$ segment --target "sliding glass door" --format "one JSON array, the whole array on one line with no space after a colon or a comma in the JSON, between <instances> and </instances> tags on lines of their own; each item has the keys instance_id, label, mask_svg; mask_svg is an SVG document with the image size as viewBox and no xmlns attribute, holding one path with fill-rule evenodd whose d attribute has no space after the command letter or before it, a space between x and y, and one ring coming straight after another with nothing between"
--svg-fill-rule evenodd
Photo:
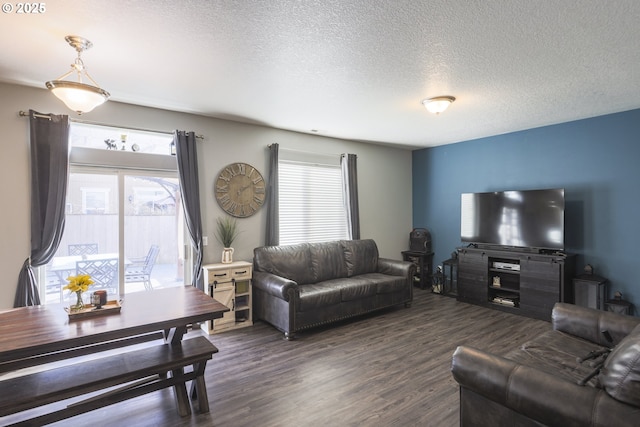
<instances>
[{"instance_id":1,"label":"sliding glass door","mask_svg":"<svg viewBox=\"0 0 640 427\"><path fill-rule=\"evenodd\" d=\"M101 289L107 290L109 299L116 299L125 293L150 290L162 287L183 285L184 257L182 208L178 182L175 172L156 172L72 166L68 182L65 228L61 243L55 256L40 275L41 296L45 303L69 302L70 292L61 290L70 275L90 274L95 283L85 297L89 298L91 291Z\"/></svg>"},{"instance_id":2,"label":"sliding glass door","mask_svg":"<svg viewBox=\"0 0 640 427\"><path fill-rule=\"evenodd\" d=\"M178 179L175 177L150 174L132 175L128 174L124 176L124 254L125 272L124 281L125 293L147 290L162 287L183 285L184 259L183 232L183 223L181 202Z\"/></svg>"}]
</instances>

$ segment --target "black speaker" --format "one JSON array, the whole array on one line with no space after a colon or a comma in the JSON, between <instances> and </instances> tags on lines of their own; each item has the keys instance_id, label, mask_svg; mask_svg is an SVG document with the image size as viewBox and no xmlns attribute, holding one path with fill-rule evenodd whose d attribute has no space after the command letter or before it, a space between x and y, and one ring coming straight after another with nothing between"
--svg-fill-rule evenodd
<instances>
[{"instance_id":1,"label":"black speaker","mask_svg":"<svg viewBox=\"0 0 640 427\"><path fill-rule=\"evenodd\" d=\"M425 228L414 228L410 234L410 250L418 252L431 252L431 235L429 231Z\"/></svg>"}]
</instances>

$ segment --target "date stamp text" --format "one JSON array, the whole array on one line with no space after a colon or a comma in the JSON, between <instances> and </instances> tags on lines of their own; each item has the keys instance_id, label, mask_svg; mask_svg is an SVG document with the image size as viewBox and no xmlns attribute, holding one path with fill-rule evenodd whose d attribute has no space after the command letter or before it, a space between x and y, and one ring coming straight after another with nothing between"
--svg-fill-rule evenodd
<instances>
[{"instance_id":1,"label":"date stamp text","mask_svg":"<svg viewBox=\"0 0 640 427\"><path fill-rule=\"evenodd\" d=\"M6 2L2 4L1 9L3 13L8 14L44 14L46 11L46 3L42 2L38 3L24 3L20 2L16 3Z\"/></svg>"}]
</instances>

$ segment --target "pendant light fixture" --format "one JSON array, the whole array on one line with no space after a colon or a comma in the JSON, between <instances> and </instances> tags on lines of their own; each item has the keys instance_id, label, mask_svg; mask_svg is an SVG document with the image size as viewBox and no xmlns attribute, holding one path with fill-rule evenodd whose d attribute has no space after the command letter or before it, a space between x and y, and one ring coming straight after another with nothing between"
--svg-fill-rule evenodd
<instances>
[{"instance_id":1,"label":"pendant light fixture","mask_svg":"<svg viewBox=\"0 0 640 427\"><path fill-rule=\"evenodd\" d=\"M110 96L108 92L98 86L94 79L89 75L81 57L82 52L92 47L92 43L88 40L79 36L66 36L65 39L77 52L77 57L71 66L71 70L57 79L46 82L46 86L52 93L66 104L68 108L80 114L92 111L96 107L107 101ZM65 81L64 79L75 72L77 76L77 81ZM92 84L83 83L83 76L85 76Z\"/></svg>"},{"instance_id":2,"label":"pendant light fixture","mask_svg":"<svg viewBox=\"0 0 640 427\"><path fill-rule=\"evenodd\" d=\"M428 111L434 114L439 114L443 112L455 101L455 97L449 96L441 96L422 100L422 103Z\"/></svg>"}]
</instances>

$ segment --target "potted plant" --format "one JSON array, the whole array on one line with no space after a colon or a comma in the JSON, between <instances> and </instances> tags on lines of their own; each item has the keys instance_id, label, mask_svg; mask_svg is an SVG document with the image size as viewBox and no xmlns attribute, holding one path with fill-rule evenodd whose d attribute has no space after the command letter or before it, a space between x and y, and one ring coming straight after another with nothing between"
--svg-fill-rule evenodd
<instances>
[{"instance_id":1,"label":"potted plant","mask_svg":"<svg viewBox=\"0 0 640 427\"><path fill-rule=\"evenodd\" d=\"M222 263L231 263L234 250L232 247L233 242L239 234L236 219L231 217L222 217L217 219L217 226L215 236L219 243L223 244Z\"/></svg>"}]
</instances>

